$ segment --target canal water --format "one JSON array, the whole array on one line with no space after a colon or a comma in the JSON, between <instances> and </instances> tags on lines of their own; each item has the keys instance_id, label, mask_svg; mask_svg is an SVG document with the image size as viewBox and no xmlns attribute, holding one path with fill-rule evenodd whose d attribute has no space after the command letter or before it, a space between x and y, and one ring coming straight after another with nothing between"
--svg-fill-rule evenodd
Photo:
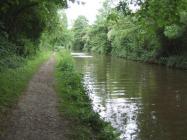
<instances>
[{"instance_id":1,"label":"canal water","mask_svg":"<svg viewBox=\"0 0 187 140\"><path fill-rule=\"evenodd\" d=\"M111 123L121 134L120 138L123 140L187 140L187 71L175 70L160 66L140 63L109 56L93 55L82 53L71 53L75 60L77 71L83 74L83 78L84 84L88 90L88 94L92 100L93 109L100 114L101 118Z\"/></svg>"}]
</instances>

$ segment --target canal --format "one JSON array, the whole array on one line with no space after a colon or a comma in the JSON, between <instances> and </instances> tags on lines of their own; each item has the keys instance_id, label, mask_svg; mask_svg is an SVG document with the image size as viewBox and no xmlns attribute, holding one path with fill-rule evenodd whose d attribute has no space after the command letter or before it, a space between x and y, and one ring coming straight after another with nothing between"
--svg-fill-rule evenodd
<instances>
[{"instance_id":1,"label":"canal","mask_svg":"<svg viewBox=\"0 0 187 140\"><path fill-rule=\"evenodd\" d=\"M72 53L73 58L74 56L77 71L83 74L83 80L84 84L88 90L88 94L92 100L93 109L100 114L101 118L111 123L121 134L121 139L124 140L187 140L187 71L177 70L171 69L161 66L140 63L138 62L128 61L123 59L110 56L96 55L92 55L84 53Z\"/></svg>"}]
</instances>

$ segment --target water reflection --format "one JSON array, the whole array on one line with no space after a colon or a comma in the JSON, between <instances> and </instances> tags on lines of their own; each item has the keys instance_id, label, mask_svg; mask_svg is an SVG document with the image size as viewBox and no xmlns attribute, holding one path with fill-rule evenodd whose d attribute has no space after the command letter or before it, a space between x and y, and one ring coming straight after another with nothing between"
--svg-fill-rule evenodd
<instances>
[{"instance_id":1,"label":"water reflection","mask_svg":"<svg viewBox=\"0 0 187 140\"><path fill-rule=\"evenodd\" d=\"M76 57L81 58L88 58L93 56L87 55L84 53L71 53L72 56L76 58Z\"/></svg>"},{"instance_id":2,"label":"water reflection","mask_svg":"<svg viewBox=\"0 0 187 140\"><path fill-rule=\"evenodd\" d=\"M100 116L104 119L111 122L113 126L121 132L121 139L128 140L187 140L187 133L186 135L187 128L187 86L187 75L185 71L173 70L162 67L132 62L113 57L96 55L92 56L84 53L74 53L73 56L75 57L77 70L84 74L84 82L89 90L89 95L93 102L93 107L95 111L99 112Z\"/></svg>"}]
</instances>

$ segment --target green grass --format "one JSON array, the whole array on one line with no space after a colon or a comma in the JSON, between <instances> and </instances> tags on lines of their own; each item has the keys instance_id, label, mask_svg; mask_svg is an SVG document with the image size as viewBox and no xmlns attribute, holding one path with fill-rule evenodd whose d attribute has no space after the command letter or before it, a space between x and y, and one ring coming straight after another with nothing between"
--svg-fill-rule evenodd
<instances>
[{"instance_id":1,"label":"green grass","mask_svg":"<svg viewBox=\"0 0 187 140\"><path fill-rule=\"evenodd\" d=\"M37 70L40 64L42 63L49 57L50 53L51 52L38 52L36 55L30 58L25 59L20 67L8 69L7 70L7 67L5 71L1 71L0 76L0 123L10 109L11 108L14 106L18 99L25 89L29 81L33 75Z\"/></svg>"},{"instance_id":2,"label":"green grass","mask_svg":"<svg viewBox=\"0 0 187 140\"><path fill-rule=\"evenodd\" d=\"M62 114L65 118L66 120L70 121L71 125L69 125L70 127L70 131L69 136L68 134L69 139L75 140L89 140L93 139L100 140L116 140L118 139L118 135L115 130L111 126L109 123L105 122L101 119L100 118L98 114L92 110L91 102L87 95L82 83L81 82L81 76L75 71L73 59L67 50L62 52L57 54L56 75L56 90L58 94L60 102L59 105L59 109Z\"/></svg>"}]
</instances>

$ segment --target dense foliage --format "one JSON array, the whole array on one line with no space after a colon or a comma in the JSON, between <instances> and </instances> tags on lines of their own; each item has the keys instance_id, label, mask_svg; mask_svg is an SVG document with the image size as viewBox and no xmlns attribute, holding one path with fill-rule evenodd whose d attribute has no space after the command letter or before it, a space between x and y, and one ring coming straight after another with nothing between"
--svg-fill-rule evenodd
<instances>
[{"instance_id":1,"label":"dense foliage","mask_svg":"<svg viewBox=\"0 0 187 140\"><path fill-rule=\"evenodd\" d=\"M53 29L56 24L58 19L57 14L57 8L58 8L65 5L65 1L57 0L53 1L47 0L2 0L0 3L0 30L1 35L5 37L8 40L16 45L16 47L12 47L17 54L23 55L27 55L27 53L31 53L33 48L35 50L39 41L41 34L44 30L48 30L48 32L51 32L55 29ZM26 48L28 43L29 44L34 46L32 47Z\"/></svg>"},{"instance_id":2,"label":"dense foliage","mask_svg":"<svg viewBox=\"0 0 187 140\"><path fill-rule=\"evenodd\" d=\"M161 63L176 67L187 67L187 46L186 48L187 40L187 0L180 0L176 1L170 0L136 0L130 1L126 0L122 0L116 5L112 4L112 1L106 0L104 3L103 9L101 9L96 21L95 24L86 28L86 34L81 38L84 42L84 50L93 51L106 54L110 53L111 54L130 59L137 60L145 61L153 63Z\"/></svg>"},{"instance_id":3,"label":"dense foliage","mask_svg":"<svg viewBox=\"0 0 187 140\"><path fill-rule=\"evenodd\" d=\"M86 29L88 26L88 21L84 16L80 16L76 19L78 20L75 20L73 27L73 49L74 49L78 50L83 49L84 45L84 40L83 38L86 33Z\"/></svg>"},{"instance_id":4,"label":"dense foliage","mask_svg":"<svg viewBox=\"0 0 187 140\"><path fill-rule=\"evenodd\" d=\"M67 34L67 22L65 14L64 14L58 10L66 7L66 0L1 0L0 3L0 65L0 71L4 70L7 68L14 68L18 67L23 63L25 58L36 54L39 49L44 48L54 48L54 46L59 44L63 45L62 41L66 43L64 39L68 40L69 34Z\"/></svg>"}]
</instances>

